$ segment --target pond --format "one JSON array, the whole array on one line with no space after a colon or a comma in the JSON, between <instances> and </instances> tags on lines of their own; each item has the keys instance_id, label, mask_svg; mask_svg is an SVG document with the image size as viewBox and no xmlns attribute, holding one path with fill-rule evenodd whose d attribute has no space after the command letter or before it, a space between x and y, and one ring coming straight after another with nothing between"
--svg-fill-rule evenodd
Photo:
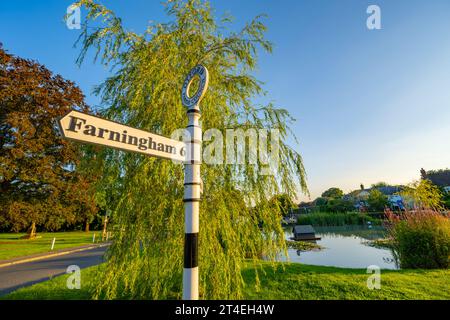
<instances>
[{"instance_id":1,"label":"pond","mask_svg":"<svg viewBox=\"0 0 450 320\"><path fill-rule=\"evenodd\" d=\"M306 264L352 268L366 268L371 265L376 265L383 269L398 269L391 251L388 249L371 247L367 243L368 240L374 240L384 238L386 234L384 228L375 226L370 228L367 226L338 226L334 227L314 227L316 235L322 239L315 242L323 247L323 250L315 251L301 251L293 249L288 249L289 261ZM286 240L292 237L292 227L285 227ZM281 260L286 261L286 256L282 255Z\"/></svg>"}]
</instances>

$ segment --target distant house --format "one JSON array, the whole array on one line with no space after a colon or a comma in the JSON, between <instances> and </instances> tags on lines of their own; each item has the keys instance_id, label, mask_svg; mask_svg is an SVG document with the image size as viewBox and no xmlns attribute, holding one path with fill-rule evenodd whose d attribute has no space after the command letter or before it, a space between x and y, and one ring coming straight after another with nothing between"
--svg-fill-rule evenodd
<instances>
[{"instance_id":1,"label":"distant house","mask_svg":"<svg viewBox=\"0 0 450 320\"><path fill-rule=\"evenodd\" d=\"M402 189L402 188L398 186L384 186L380 187L376 187L376 189L380 191L382 193L387 196L390 196L395 194L403 190Z\"/></svg>"},{"instance_id":2,"label":"distant house","mask_svg":"<svg viewBox=\"0 0 450 320\"><path fill-rule=\"evenodd\" d=\"M358 189L360 190L355 190L343 196L343 200L352 202L354 204L354 208L359 211L365 211L368 205L367 204L367 200L369 196L370 192L370 189Z\"/></svg>"},{"instance_id":3,"label":"distant house","mask_svg":"<svg viewBox=\"0 0 450 320\"><path fill-rule=\"evenodd\" d=\"M356 198L359 200L367 200L370 194L370 189L365 189L363 190L362 190L358 193L356 194Z\"/></svg>"},{"instance_id":4,"label":"distant house","mask_svg":"<svg viewBox=\"0 0 450 320\"><path fill-rule=\"evenodd\" d=\"M371 191L375 189L379 191L383 194L388 197L389 206L391 209L398 210L404 210L404 203L403 198L398 194L404 189L400 186L380 186L372 188L369 189L355 190L344 196L344 199L351 201L353 201L355 208L360 211L366 211L368 207L368 199Z\"/></svg>"},{"instance_id":5,"label":"distant house","mask_svg":"<svg viewBox=\"0 0 450 320\"><path fill-rule=\"evenodd\" d=\"M402 187L396 186L384 186L382 187L377 187L378 190L386 196L387 196L390 208L396 210L403 210L405 209L404 200L400 194L398 194L402 191Z\"/></svg>"},{"instance_id":6,"label":"distant house","mask_svg":"<svg viewBox=\"0 0 450 320\"><path fill-rule=\"evenodd\" d=\"M398 210L404 210L405 208L405 204L404 199L399 195L395 195L395 194L393 195L389 195L388 197L389 207L390 205L391 209Z\"/></svg>"}]
</instances>

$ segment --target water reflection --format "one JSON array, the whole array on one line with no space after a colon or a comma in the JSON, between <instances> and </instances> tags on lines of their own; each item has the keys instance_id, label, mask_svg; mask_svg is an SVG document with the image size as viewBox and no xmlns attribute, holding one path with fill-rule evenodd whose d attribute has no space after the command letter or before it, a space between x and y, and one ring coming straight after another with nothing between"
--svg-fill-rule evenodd
<instances>
[{"instance_id":1,"label":"water reflection","mask_svg":"<svg viewBox=\"0 0 450 320\"><path fill-rule=\"evenodd\" d=\"M365 268L371 265L376 265L384 269L398 269L392 253L389 249L371 247L367 243L368 240L374 240L386 237L386 232L382 227L352 226L338 226L334 227L315 227L316 235L322 239L315 242L326 249L318 251L304 251L293 249L288 249L289 261L296 262L307 264L353 268ZM285 228L286 240L293 236L292 232L292 228ZM282 255L281 260L286 261L286 257Z\"/></svg>"}]
</instances>

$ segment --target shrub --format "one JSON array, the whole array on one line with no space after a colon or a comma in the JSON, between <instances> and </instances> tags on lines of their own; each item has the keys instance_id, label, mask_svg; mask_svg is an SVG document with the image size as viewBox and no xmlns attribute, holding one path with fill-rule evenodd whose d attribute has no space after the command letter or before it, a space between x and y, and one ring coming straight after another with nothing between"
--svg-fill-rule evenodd
<instances>
[{"instance_id":1,"label":"shrub","mask_svg":"<svg viewBox=\"0 0 450 320\"><path fill-rule=\"evenodd\" d=\"M373 189L370 193L367 201L371 210L376 211L382 211L388 204L388 198L383 193L376 189Z\"/></svg>"},{"instance_id":2,"label":"shrub","mask_svg":"<svg viewBox=\"0 0 450 320\"><path fill-rule=\"evenodd\" d=\"M450 191L444 194L443 199L444 206L446 209L450 209Z\"/></svg>"},{"instance_id":3,"label":"shrub","mask_svg":"<svg viewBox=\"0 0 450 320\"><path fill-rule=\"evenodd\" d=\"M411 184L401 192L403 199L409 199L412 203L414 208L426 209L430 209L438 211L443 209L443 195L437 186L433 184L430 180L423 180L417 181Z\"/></svg>"},{"instance_id":4,"label":"shrub","mask_svg":"<svg viewBox=\"0 0 450 320\"><path fill-rule=\"evenodd\" d=\"M386 214L390 223L389 232L393 240L393 250L400 264L401 268L421 268L426 269L445 268L449 268L450 264L450 220L448 216L432 210L415 210L417 211L405 212L399 216L391 213Z\"/></svg>"},{"instance_id":5,"label":"shrub","mask_svg":"<svg viewBox=\"0 0 450 320\"><path fill-rule=\"evenodd\" d=\"M373 218L367 215L358 213L336 213L321 212L317 213L312 213L304 215L299 216L297 223L300 224L308 224L316 226L331 226L354 225L360 225L365 224L370 221L374 224L380 224L381 220Z\"/></svg>"},{"instance_id":6,"label":"shrub","mask_svg":"<svg viewBox=\"0 0 450 320\"><path fill-rule=\"evenodd\" d=\"M327 204L325 209L329 212L335 212L344 213L350 211L354 209L353 203L350 201L342 199L330 199Z\"/></svg>"}]
</instances>

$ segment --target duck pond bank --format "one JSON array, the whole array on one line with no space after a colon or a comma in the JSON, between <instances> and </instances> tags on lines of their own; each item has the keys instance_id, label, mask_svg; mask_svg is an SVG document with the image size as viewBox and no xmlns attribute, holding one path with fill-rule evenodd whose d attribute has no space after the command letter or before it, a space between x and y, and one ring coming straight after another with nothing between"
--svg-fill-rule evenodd
<instances>
[{"instance_id":1,"label":"duck pond bank","mask_svg":"<svg viewBox=\"0 0 450 320\"><path fill-rule=\"evenodd\" d=\"M366 268L372 265L378 266L382 269L398 269L393 255L390 249L371 246L368 243L373 240L382 239L386 237L386 230L380 226L369 227L364 225L351 225L353 226L315 227L316 235L322 239L315 241L323 250L312 250L306 251L289 248L288 253L289 260L285 255L280 255L280 261L288 261L312 265L329 266L348 268ZM285 227L285 234L287 240L293 236L292 227Z\"/></svg>"}]
</instances>

